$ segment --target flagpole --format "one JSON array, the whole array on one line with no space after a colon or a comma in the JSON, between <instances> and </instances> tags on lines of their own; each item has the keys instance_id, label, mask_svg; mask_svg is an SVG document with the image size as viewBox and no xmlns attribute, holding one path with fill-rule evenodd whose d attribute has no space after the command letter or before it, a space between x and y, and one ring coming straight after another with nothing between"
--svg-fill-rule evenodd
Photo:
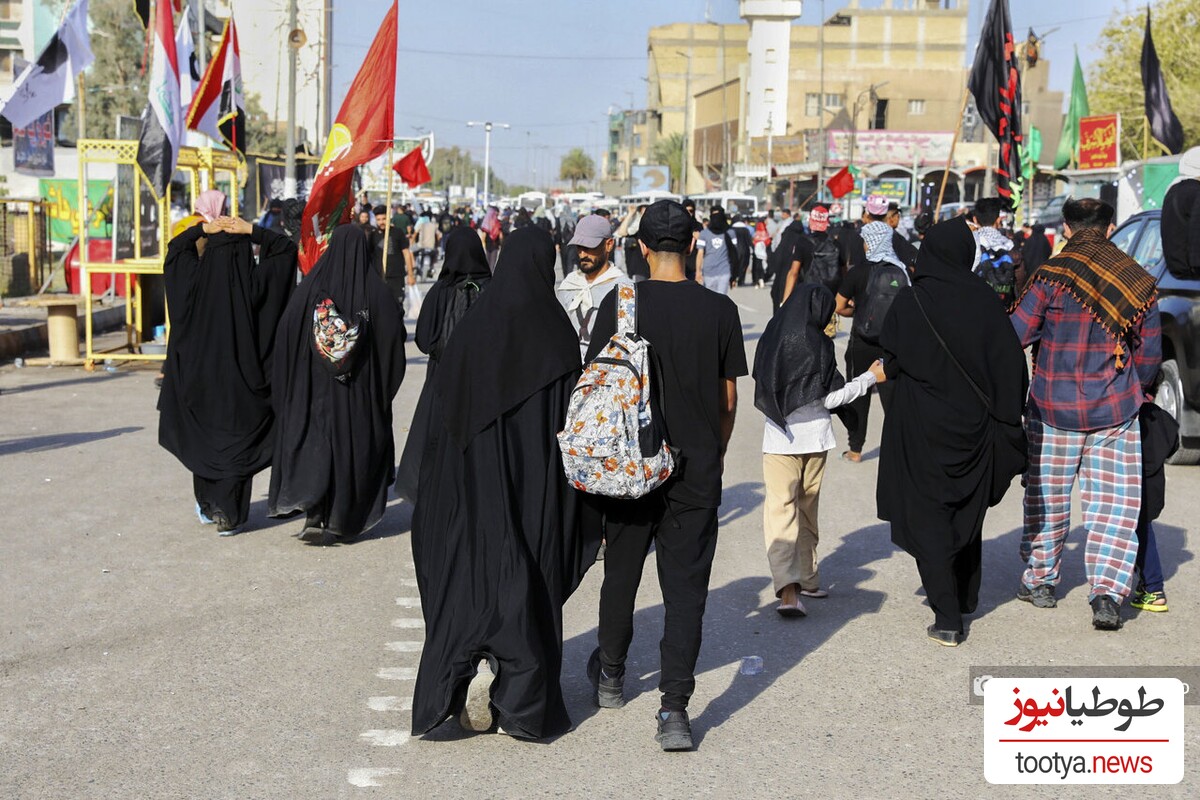
<instances>
[{"instance_id":1,"label":"flagpole","mask_svg":"<svg viewBox=\"0 0 1200 800\"><path fill-rule=\"evenodd\" d=\"M1149 141L1149 123L1148 118L1143 114L1143 136L1142 159L1144 161L1148 159Z\"/></svg>"},{"instance_id":2,"label":"flagpole","mask_svg":"<svg viewBox=\"0 0 1200 800\"><path fill-rule=\"evenodd\" d=\"M76 88L78 100L77 131L78 140L86 138L86 115L85 92L85 81L84 74L81 70L77 75L77 84Z\"/></svg>"},{"instance_id":3,"label":"flagpole","mask_svg":"<svg viewBox=\"0 0 1200 800\"><path fill-rule=\"evenodd\" d=\"M956 128L953 136L950 150L944 170L934 214L935 223L940 214L949 173L952 165L956 147L962 131L963 121L969 98L969 86L964 87Z\"/></svg>"},{"instance_id":4,"label":"flagpole","mask_svg":"<svg viewBox=\"0 0 1200 800\"><path fill-rule=\"evenodd\" d=\"M386 279L388 266L388 257L390 241L390 233L392 214L393 177L395 173L394 167L394 137L389 145L388 166L388 184L386 196L385 231L384 247L382 263L382 277Z\"/></svg>"}]
</instances>

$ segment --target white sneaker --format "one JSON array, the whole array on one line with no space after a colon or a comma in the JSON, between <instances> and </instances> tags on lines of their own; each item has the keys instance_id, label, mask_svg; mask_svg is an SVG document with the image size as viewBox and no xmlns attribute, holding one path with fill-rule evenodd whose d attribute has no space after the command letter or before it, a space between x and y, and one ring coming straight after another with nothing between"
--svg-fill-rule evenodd
<instances>
[{"instance_id":1,"label":"white sneaker","mask_svg":"<svg viewBox=\"0 0 1200 800\"><path fill-rule=\"evenodd\" d=\"M490 730L495 722L490 700L491 686L495 679L488 659L481 659L478 664L476 674L469 685L465 704L459 720L462 728L470 732L485 732Z\"/></svg>"}]
</instances>

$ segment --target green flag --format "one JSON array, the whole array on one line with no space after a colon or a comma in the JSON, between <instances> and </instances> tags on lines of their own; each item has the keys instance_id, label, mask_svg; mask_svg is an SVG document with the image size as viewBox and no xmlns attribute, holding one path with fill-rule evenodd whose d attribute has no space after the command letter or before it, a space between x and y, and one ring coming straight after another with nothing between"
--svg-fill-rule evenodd
<instances>
[{"instance_id":1,"label":"green flag","mask_svg":"<svg viewBox=\"0 0 1200 800\"><path fill-rule=\"evenodd\" d=\"M1022 172L1024 180L1028 183L1032 180L1037 168L1037 164L1040 159L1043 145L1041 131L1035 126L1031 126L1030 132L1027 138L1027 145L1023 150L1023 165Z\"/></svg>"},{"instance_id":2,"label":"green flag","mask_svg":"<svg viewBox=\"0 0 1200 800\"><path fill-rule=\"evenodd\" d=\"M1074 74L1069 106L1065 119L1054 163L1055 169L1062 169L1078 163L1079 137L1079 121L1090 113L1082 69L1076 52L1075 57Z\"/></svg>"}]
</instances>

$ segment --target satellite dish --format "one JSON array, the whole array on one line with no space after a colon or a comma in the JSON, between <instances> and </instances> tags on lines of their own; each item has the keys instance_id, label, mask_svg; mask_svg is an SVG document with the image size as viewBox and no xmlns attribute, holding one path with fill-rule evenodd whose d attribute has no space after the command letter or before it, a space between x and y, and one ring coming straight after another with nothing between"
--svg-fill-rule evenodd
<instances>
[{"instance_id":1,"label":"satellite dish","mask_svg":"<svg viewBox=\"0 0 1200 800\"><path fill-rule=\"evenodd\" d=\"M302 29L295 29L288 34L288 45L293 49L298 49L306 44L307 40L306 35Z\"/></svg>"}]
</instances>

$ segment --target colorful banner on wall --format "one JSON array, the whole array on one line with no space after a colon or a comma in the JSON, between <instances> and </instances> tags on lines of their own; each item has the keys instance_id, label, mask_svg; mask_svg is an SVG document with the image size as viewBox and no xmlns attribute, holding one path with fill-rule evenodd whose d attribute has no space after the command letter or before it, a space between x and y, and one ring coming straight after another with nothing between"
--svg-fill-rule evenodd
<instances>
[{"instance_id":1,"label":"colorful banner on wall","mask_svg":"<svg viewBox=\"0 0 1200 800\"><path fill-rule=\"evenodd\" d=\"M14 168L17 173L33 176L46 177L55 175L54 156L54 112L52 111L35 120L28 128L12 127Z\"/></svg>"},{"instance_id":2,"label":"colorful banner on wall","mask_svg":"<svg viewBox=\"0 0 1200 800\"><path fill-rule=\"evenodd\" d=\"M68 244L78 235L80 211L78 196L79 182L74 179L41 179L40 184L40 195L46 200L50 222L50 236L53 241ZM106 206L111 212L110 181L88 181L88 194L91 207L96 210L89 227L89 236L101 238L111 235L111 215L104 213Z\"/></svg>"},{"instance_id":3,"label":"colorful banner on wall","mask_svg":"<svg viewBox=\"0 0 1200 800\"><path fill-rule=\"evenodd\" d=\"M876 179L864 179L863 184L863 199L870 195L875 194L886 196L889 200L894 201L902 205L907 205L910 197L911 178L878 178Z\"/></svg>"},{"instance_id":4,"label":"colorful banner on wall","mask_svg":"<svg viewBox=\"0 0 1200 800\"><path fill-rule=\"evenodd\" d=\"M1079 170L1117 169L1120 161L1120 114L1105 115L1084 117L1080 121Z\"/></svg>"}]
</instances>

